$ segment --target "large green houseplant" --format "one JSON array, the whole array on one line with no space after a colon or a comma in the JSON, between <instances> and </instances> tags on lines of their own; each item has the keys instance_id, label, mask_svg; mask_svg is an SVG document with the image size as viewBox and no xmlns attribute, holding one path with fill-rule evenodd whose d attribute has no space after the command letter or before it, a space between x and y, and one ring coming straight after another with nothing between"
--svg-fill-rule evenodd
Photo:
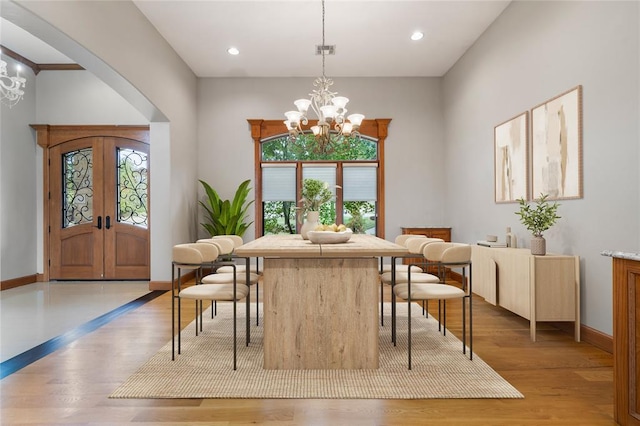
<instances>
[{"instance_id":1,"label":"large green houseplant","mask_svg":"<svg viewBox=\"0 0 640 426\"><path fill-rule=\"evenodd\" d=\"M519 215L522 223L532 234L531 247L531 253L535 255L546 255L546 242L543 236L543 232L547 230L556 223L556 220L562 218L556 214L559 206L557 202L550 203L547 199L549 194L541 194L539 198L535 200L535 205L529 204L523 197L518 200L520 206L519 211L514 213Z\"/></svg>"},{"instance_id":2,"label":"large green houseplant","mask_svg":"<svg viewBox=\"0 0 640 426\"><path fill-rule=\"evenodd\" d=\"M243 181L236 191L233 200L222 200L216 191L205 181L199 180L205 190L207 197L205 201L200 201L200 205L205 209L205 222L201 224L211 236L222 235L235 235L242 236L253 221L247 223L247 210L254 200L247 201L247 198L251 188L249 186L250 180Z\"/></svg>"}]
</instances>

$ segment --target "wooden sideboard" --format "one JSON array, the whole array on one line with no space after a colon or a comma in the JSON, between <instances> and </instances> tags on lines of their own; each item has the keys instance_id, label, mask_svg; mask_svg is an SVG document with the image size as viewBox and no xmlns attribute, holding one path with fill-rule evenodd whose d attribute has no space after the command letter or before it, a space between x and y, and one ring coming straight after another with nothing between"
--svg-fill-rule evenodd
<instances>
[{"instance_id":1,"label":"wooden sideboard","mask_svg":"<svg viewBox=\"0 0 640 426\"><path fill-rule=\"evenodd\" d=\"M473 291L490 303L505 308L530 321L530 334L532 342L536 340L536 321L573 321L575 325L575 340L580 342L580 286L579 257L559 255L533 256L528 249L506 248L491 248L480 246L472 246L472 261Z\"/></svg>"},{"instance_id":2,"label":"wooden sideboard","mask_svg":"<svg viewBox=\"0 0 640 426\"><path fill-rule=\"evenodd\" d=\"M415 226L417 227L400 227L403 235L409 234L412 235L423 235L429 238L440 238L447 242L451 242L451 228L448 227ZM403 258L403 264L406 264L424 262L424 259L414 258ZM430 267L428 273L437 274L437 268L433 267Z\"/></svg>"},{"instance_id":3,"label":"wooden sideboard","mask_svg":"<svg viewBox=\"0 0 640 426\"><path fill-rule=\"evenodd\" d=\"M640 425L640 389L638 385L640 381L640 324L640 261L613 256L613 329L614 351L614 417L616 422L621 425Z\"/></svg>"}]
</instances>

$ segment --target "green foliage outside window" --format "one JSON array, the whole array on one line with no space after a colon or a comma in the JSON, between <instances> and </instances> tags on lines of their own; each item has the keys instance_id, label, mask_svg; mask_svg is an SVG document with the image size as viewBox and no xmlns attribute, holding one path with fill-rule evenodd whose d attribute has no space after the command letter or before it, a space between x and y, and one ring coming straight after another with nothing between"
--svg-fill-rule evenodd
<instances>
[{"instance_id":1,"label":"green foliage outside window","mask_svg":"<svg viewBox=\"0 0 640 426\"><path fill-rule=\"evenodd\" d=\"M342 143L335 145L333 151L326 153L318 153L316 147L317 142L312 134L300 134L295 142L291 142L287 136L276 138L262 143L262 161L353 161L374 160L378 159L377 142L364 137L356 138L352 137L348 138ZM284 202L264 201L263 206L263 234L287 233L296 234L295 217L295 201L290 202ZM375 212L375 202L361 201L349 201L344 203L345 214L344 219L345 224L357 233L363 233L375 228L375 221L372 217ZM319 221L324 224L330 224L336 222L336 204L335 199L322 203L319 212Z\"/></svg>"},{"instance_id":2,"label":"green foliage outside window","mask_svg":"<svg viewBox=\"0 0 640 426\"><path fill-rule=\"evenodd\" d=\"M312 134L302 134L297 137L296 141L292 143L287 136L274 139L262 143L262 161L296 161L319 160L334 160L338 161L351 160L375 160L377 157L377 146L376 142L363 137L359 138L350 137L346 138L345 142L336 145L334 151L329 153L317 153L313 151L317 143Z\"/></svg>"}]
</instances>

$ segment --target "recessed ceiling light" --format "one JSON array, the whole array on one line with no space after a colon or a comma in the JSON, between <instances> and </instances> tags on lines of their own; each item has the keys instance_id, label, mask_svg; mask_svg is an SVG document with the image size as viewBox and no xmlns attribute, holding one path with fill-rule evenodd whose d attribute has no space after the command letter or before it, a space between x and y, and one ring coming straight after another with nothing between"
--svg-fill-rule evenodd
<instances>
[{"instance_id":1,"label":"recessed ceiling light","mask_svg":"<svg viewBox=\"0 0 640 426\"><path fill-rule=\"evenodd\" d=\"M424 36L423 32L417 31L411 35L411 40L417 41L418 40L422 39Z\"/></svg>"},{"instance_id":2,"label":"recessed ceiling light","mask_svg":"<svg viewBox=\"0 0 640 426\"><path fill-rule=\"evenodd\" d=\"M240 53L238 49L234 47L230 47L227 51L229 54L234 55L238 55Z\"/></svg>"}]
</instances>

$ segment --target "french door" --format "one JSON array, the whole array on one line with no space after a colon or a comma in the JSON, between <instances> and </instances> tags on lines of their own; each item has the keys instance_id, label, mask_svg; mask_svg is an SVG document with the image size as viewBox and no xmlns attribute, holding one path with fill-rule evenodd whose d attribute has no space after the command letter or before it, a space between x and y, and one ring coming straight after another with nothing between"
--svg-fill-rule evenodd
<instances>
[{"instance_id":1,"label":"french door","mask_svg":"<svg viewBox=\"0 0 640 426\"><path fill-rule=\"evenodd\" d=\"M117 136L87 136L61 142L49 148L49 275L51 280L72 279L100 280L141 279L148 280L150 275L149 212L149 147L146 142Z\"/></svg>"}]
</instances>

